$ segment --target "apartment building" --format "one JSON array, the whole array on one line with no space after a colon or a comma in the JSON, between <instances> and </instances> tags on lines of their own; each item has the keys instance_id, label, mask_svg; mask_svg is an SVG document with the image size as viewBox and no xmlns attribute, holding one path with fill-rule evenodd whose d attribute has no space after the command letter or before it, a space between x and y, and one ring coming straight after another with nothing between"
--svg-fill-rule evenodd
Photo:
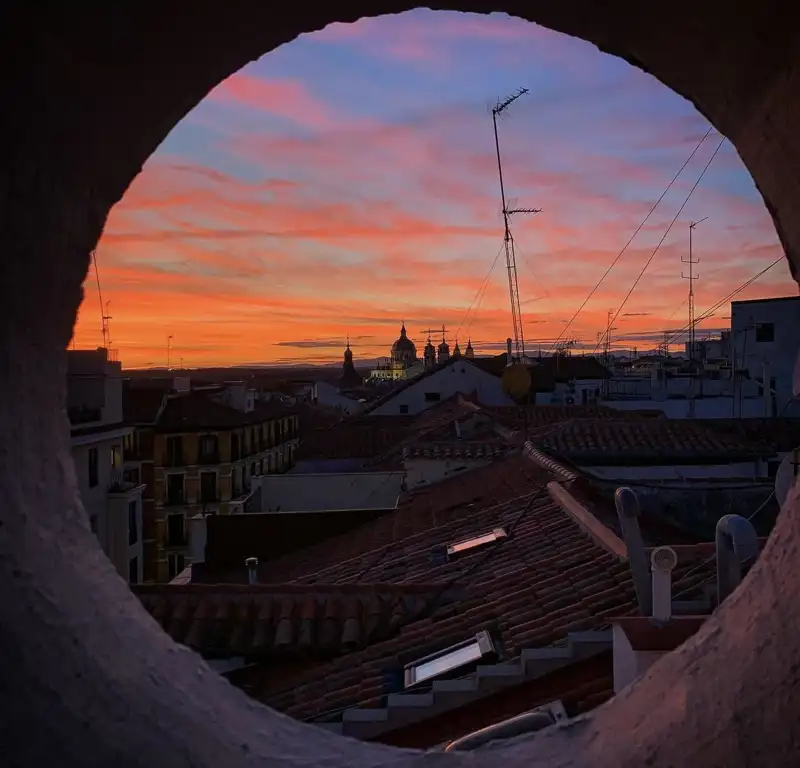
<instances>
[{"instance_id":1,"label":"apartment building","mask_svg":"<svg viewBox=\"0 0 800 768\"><path fill-rule=\"evenodd\" d=\"M132 584L143 581L143 486L138 477L126 476L124 472L124 449L134 430L125 424L123 419L121 364L110 358L109 349L99 348L95 350L68 350L67 402L71 433L72 453L81 500L88 516L91 529L96 534L103 549L122 577Z\"/></svg>"},{"instance_id":2,"label":"apartment building","mask_svg":"<svg viewBox=\"0 0 800 768\"><path fill-rule=\"evenodd\" d=\"M156 581L169 581L190 565L188 520L197 514L220 515L244 512L251 497L251 478L260 474L285 472L293 465L299 430L299 417L295 409L281 403L263 402L250 395L241 384L235 383L216 390L167 393L164 405L152 427L153 565L148 570Z\"/></svg>"}]
</instances>

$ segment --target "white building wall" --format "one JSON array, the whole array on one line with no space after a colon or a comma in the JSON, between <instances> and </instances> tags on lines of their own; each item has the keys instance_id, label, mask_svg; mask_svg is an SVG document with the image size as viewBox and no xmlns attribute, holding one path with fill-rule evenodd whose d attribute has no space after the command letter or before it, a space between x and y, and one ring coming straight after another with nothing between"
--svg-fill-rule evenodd
<instances>
[{"instance_id":1,"label":"white building wall","mask_svg":"<svg viewBox=\"0 0 800 768\"><path fill-rule=\"evenodd\" d=\"M359 413L364 409L364 405L353 399L340 394L336 387L326 382L316 382L313 386L313 398L318 405L339 410L344 415L354 415Z\"/></svg>"},{"instance_id":2,"label":"white building wall","mask_svg":"<svg viewBox=\"0 0 800 768\"><path fill-rule=\"evenodd\" d=\"M800 350L800 295L785 298L731 302L732 344L736 360L736 369L749 369L751 378L761 377L764 363L768 364L771 377L775 377L776 403L778 415L795 416L800 415L800 403L791 403L794 367ZM764 331L770 323L772 327L772 341L764 340Z\"/></svg>"},{"instance_id":3,"label":"white building wall","mask_svg":"<svg viewBox=\"0 0 800 768\"><path fill-rule=\"evenodd\" d=\"M459 359L429 375L422 377L370 412L374 415L416 415L459 393L463 395L476 394L480 404L488 406L512 405L514 403L503 392L501 379L479 369L464 359Z\"/></svg>"},{"instance_id":4,"label":"white building wall","mask_svg":"<svg viewBox=\"0 0 800 768\"><path fill-rule=\"evenodd\" d=\"M757 418L764 416L764 405L763 398L749 397L744 397L739 401L733 397L706 397L694 400L694 418L701 419L728 418ZM661 400L644 398L625 400L603 400L602 405L622 411L643 410L661 410L669 419L683 419L690 418L690 411L691 405L689 399L671 399Z\"/></svg>"}]
</instances>

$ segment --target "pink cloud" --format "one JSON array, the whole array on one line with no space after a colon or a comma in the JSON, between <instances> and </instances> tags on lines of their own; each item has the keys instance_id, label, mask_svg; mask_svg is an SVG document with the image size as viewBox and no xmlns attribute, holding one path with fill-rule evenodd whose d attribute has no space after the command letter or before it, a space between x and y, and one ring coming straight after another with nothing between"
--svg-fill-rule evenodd
<instances>
[{"instance_id":1,"label":"pink cloud","mask_svg":"<svg viewBox=\"0 0 800 768\"><path fill-rule=\"evenodd\" d=\"M301 125L324 130L329 129L339 124L339 119L325 104L313 97L302 82L294 80L285 80L265 79L239 72L226 79L210 92L207 98L213 101L228 104L234 104L270 113L293 121Z\"/></svg>"}]
</instances>

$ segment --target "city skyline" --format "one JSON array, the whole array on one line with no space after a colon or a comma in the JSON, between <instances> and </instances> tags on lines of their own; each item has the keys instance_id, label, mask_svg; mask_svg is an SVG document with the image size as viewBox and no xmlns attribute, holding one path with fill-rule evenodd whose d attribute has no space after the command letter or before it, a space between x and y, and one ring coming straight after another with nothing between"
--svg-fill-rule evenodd
<instances>
[{"instance_id":1,"label":"city skyline","mask_svg":"<svg viewBox=\"0 0 800 768\"><path fill-rule=\"evenodd\" d=\"M172 359L188 366L339 361L347 334L362 357L384 357L404 318L415 342L423 329L445 324L463 345L470 334L479 352L500 346L512 332L507 283L501 255L482 299L475 299L503 242L490 110L493 103L523 85L531 90L500 125L508 194L521 206L542 207L540 216L515 222L522 307L528 344L555 339L710 126L690 104L646 74L581 42L511 17L418 11L332 26L271 52L219 85L171 133L112 212L96 252L113 345L127 367L165 364L167 335L173 335ZM686 254L689 221L709 218L694 232L700 279L695 286L697 309L702 312L783 253L758 191L732 147L726 141L616 322L615 336L646 339L686 323L686 281L681 279L680 257ZM569 332L590 345L605 326L609 307L615 312L719 142L712 133ZM75 334L77 347L101 344L101 311L90 269ZM743 299L797 293L784 261L736 298ZM724 328L725 307L697 331ZM474 300L474 320L463 318Z\"/></svg>"}]
</instances>

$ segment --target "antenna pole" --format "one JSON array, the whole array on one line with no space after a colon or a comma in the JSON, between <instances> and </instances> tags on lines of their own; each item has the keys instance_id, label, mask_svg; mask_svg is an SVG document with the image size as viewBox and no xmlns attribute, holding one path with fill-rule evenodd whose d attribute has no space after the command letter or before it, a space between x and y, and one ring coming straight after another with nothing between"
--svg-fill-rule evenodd
<instances>
[{"instance_id":1,"label":"antenna pole","mask_svg":"<svg viewBox=\"0 0 800 768\"><path fill-rule=\"evenodd\" d=\"M96 278L96 282L99 301L101 314L101 330L103 345L104 348L108 349L109 345L108 338L107 318L103 301L100 281L95 248L91 252L91 256Z\"/></svg>"},{"instance_id":2,"label":"antenna pole","mask_svg":"<svg viewBox=\"0 0 800 768\"><path fill-rule=\"evenodd\" d=\"M498 130L497 125L497 117L521 96L529 92L527 88L521 88L503 101L498 103L492 110L493 125L501 198L504 229L504 246L509 285L509 290L516 356L518 362L522 362L525 357L524 331L521 312L514 240L511 234L510 225L510 216L517 213L528 214L540 213L540 209L509 209L506 201Z\"/></svg>"},{"instance_id":3,"label":"antenna pole","mask_svg":"<svg viewBox=\"0 0 800 768\"><path fill-rule=\"evenodd\" d=\"M700 262L693 258L693 232L696 226L706 220L708 216L698 221L689 223L689 249L688 258L681 258L681 262L688 265L688 276L681 272L682 279L687 279L689 284L688 299L689 333L689 340L691 379L692 391L690 401L690 416L694 415L694 402L697 379L696 320L694 294L694 282L700 277L694 273L694 266Z\"/></svg>"},{"instance_id":4,"label":"antenna pole","mask_svg":"<svg viewBox=\"0 0 800 768\"><path fill-rule=\"evenodd\" d=\"M171 344L174 335L167 335L167 371L171 370L170 366Z\"/></svg>"}]
</instances>

